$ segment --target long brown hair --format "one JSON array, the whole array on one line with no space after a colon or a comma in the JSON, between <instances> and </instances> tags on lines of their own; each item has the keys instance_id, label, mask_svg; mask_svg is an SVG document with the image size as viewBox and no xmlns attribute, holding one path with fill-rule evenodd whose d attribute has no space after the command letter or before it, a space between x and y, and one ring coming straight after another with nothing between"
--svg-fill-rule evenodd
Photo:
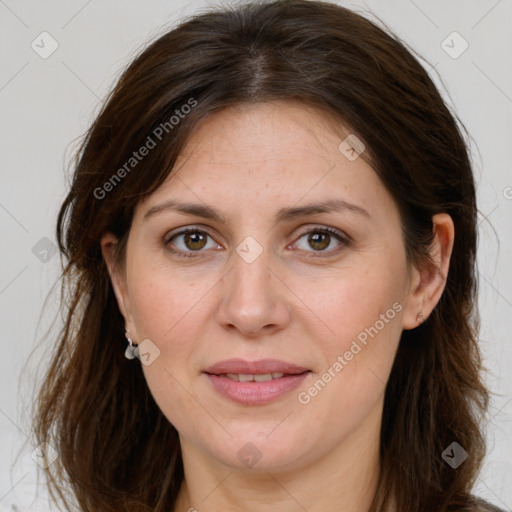
<instances>
[{"instance_id":1,"label":"long brown hair","mask_svg":"<svg viewBox=\"0 0 512 512\"><path fill-rule=\"evenodd\" d=\"M60 457L47 470L51 495L68 505L74 501L86 511L172 511L184 474L177 431L165 418L152 398L140 366L124 359L124 325L100 249L100 237L109 230L121 240L118 258L121 263L135 205L158 187L169 174L192 129L209 114L235 104L273 100L296 100L349 127L366 145L369 162L395 200L401 214L407 257L412 264L427 265L432 235L432 215L446 211L455 224L455 241L445 290L436 308L420 327L403 333L385 394L380 443L380 479L371 512L382 512L394 501L398 512L426 512L464 509L472 504L470 492L484 455L484 437L479 423L487 408L488 394L480 379L481 363L477 342L476 279L476 217L475 188L464 133L422 65L400 40L353 11L326 2L302 0L275 1L220 8L189 18L148 46L126 69L85 136L75 159L72 185L58 215L57 238L66 263L63 272L62 306L67 319L56 343L54 354L36 403L35 434L38 443L47 442L57 450ZM443 460L441 453L455 440L470 456L455 470ZM143 158L134 160L134 151L150 145L148 137L155 143Z\"/></svg>"}]
</instances>

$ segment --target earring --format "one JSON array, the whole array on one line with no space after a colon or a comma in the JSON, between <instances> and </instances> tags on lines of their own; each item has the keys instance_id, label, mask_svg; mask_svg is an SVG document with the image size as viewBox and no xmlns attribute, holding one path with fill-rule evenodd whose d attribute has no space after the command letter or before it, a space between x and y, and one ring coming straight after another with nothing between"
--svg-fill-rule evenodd
<instances>
[{"instance_id":1,"label":"earring","mask_svg":"<svg viewBox=\"0 0 512 512\"><path fill-rule=\"evenodd\" d=\"M424 320L423 317L423 313L419 312L421 313L418 313L417 317L416 321L417 319L418 324L422 324Z\"/></svg>"},{"instance_id":2,"label":"earring","mask_svg":"<svg viewBox=\"0 0 512 512\"><path fill-rule=\"evenodd\" d=\"M139 357L139 350L138 346L133 344L132 340L130 337L130 330L126 329L125 336L129 344L126 349L125 352L125 357L130 360L136 358L134 357Z\"/></svg>"}]
</instances>

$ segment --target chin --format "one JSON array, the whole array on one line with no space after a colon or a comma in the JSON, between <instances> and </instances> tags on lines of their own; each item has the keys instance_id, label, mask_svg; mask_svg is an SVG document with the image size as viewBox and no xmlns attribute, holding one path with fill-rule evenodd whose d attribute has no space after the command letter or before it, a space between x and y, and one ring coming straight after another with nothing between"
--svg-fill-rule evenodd
<instances>
[{"instance_id":1,"label":"chin","mask_svg":"<svg viewBox=\"0 0 512 512\"><path fill-rule=\"evenodd\" d=\"M305 441L306 438L313 439L311 432L300 435L284 430L277 432L275 423L272 428L259 433L255 430L254 425L241 429L236 433L232 431L233 437L225 437L223 443L216 443L212 446L212 439L205 440L207 444L206 449L218 461L237 471L272 472L296 469L308 463L308 459L312 457L311 449Z\"/></svg>"}]
</instances>

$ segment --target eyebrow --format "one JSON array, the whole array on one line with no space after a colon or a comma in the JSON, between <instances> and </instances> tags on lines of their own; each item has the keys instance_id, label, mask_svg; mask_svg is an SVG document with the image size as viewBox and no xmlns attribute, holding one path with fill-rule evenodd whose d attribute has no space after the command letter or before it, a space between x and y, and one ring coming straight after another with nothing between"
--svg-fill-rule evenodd
<instances>
[{"instance_id":1,"label":"eyebrow","mask_svg":"<svg viewBox=\"0 0 512 512\"><path fill-rule=\"evenodd\" d=\"M290 221L300 217L323 213L347 211L354 213L363 215L370 218L368 211L359 206L340 199L332 199L317 203L311 203L301 206L295 207L281 208L275 213L275 222ZM144 221L158 213L168 211L175 211L186 214L193 215L207 219L214 220L226 225L228 224L226 217L216 208L202 204L196 203L183 203L173 200L169 200L152 207L144 214Z\"/></svg>"}]
</instances>

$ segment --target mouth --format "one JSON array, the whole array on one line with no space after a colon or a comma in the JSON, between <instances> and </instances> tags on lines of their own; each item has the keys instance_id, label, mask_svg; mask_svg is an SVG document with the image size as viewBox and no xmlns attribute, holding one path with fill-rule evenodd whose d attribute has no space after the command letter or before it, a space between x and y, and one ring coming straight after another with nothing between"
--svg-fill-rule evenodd
<instances>
[{"instance_id":1,"label":"mouth","mask_svg":"<svg viewBox=\"0 0 512 512\"><path fill-rule=\"evenodd\" d=\"M310 369L291 363L276 359L263 359L255 361L247 361L243 359L229 359L217 363L205 369L203 372L214 375L243 375L256 376L280 374L288 375L295 375L303 373ZM276 378L282 377L280 375Z\"/></svg>"},{"instance_id":2,"label":"mouth","mask_svg":"<svg viewBox=\"0 0 512 512\"><path fill-rule=\"evenodd\" d=\"M230 401L245 405L263 405L274 401L284 396L300 385L312 372L307 368L275 359L268 359L251 362L239 359L232 359L217 363L203 371L217 393Z\"/></svg>"},{"instance_id":3,"label":"mouth","mask_svg":"<svg viewBox=\"0 0 512 512\"><path fill-rule=\"evenodd\" d=\"M259 374L238 374L234 373L220 374L219 377L225 377L231 380L241 382L264 382L272 380L282 378L291 374L287 374L280 372L271 372L273 373Z\"/></svg>"}]
</instances>

